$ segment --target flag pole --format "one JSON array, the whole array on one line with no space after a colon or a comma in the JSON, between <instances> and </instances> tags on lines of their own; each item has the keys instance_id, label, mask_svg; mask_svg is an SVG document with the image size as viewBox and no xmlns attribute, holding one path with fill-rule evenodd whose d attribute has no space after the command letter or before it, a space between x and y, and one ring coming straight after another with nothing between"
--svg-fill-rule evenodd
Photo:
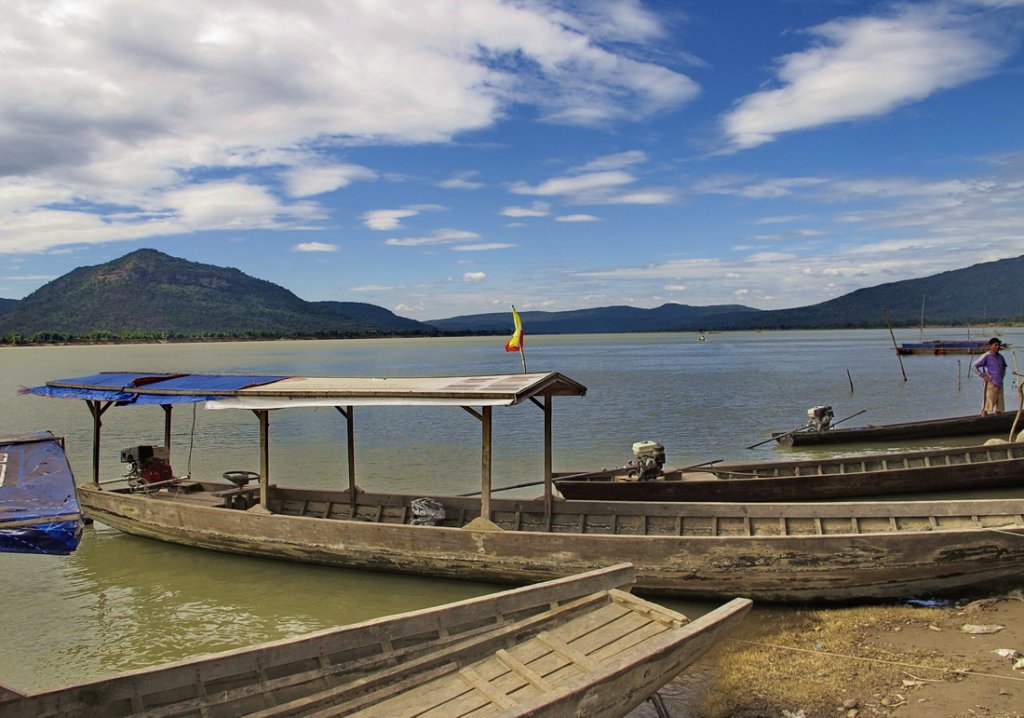
<instances>
[{"instance_id":1,"label":"flag pole","mask_svg":"<svg viewBox=\"0 0 1024 718\"><path fill-rule=\"evenodd\" d=\"M523 373L527 373L527 366L526 362L522 328L521 319L513 304L512 307L512 313L514 325L513 333L505 345L506 352L519 351L523 369Z\"/></svg>"}]
</instances>

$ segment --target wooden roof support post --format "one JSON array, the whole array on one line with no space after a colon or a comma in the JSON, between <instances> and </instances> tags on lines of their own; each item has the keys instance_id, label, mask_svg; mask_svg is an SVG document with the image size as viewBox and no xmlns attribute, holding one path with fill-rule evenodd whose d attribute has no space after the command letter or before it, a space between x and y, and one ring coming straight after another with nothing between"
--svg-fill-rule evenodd
<instances>
[{"instance_id":1,"label":"wooden roof support post","mask_svg":"<svg viewBox=\"0 0 1024 718\"><path fill-rule=\"evenodd\" d=\"M102 422L101 419L102 415L113 405L113 401L104 402L97 400L86 400L88 408L93 418L93 483L98 486L100 482L99 478L100 470L100 439Z\"/></svg>"},{"instance_id":2,"label":"wooden roof support post","mask_svg":"<svg viewBox=\"0 0 1024 718\"><path fill-rule=\"evenodd\" d=\"M543 447L544 455L543 464L545 520L549 531L552 512L553 493L552 450L552 395L544 395L543 402L538 401L535 397L531 397L531 401L542 410L544 415L543 426Z\"/></svg>"},{"instance_id":3,"label":"wooden roof support post","mask_svg":"<svg viewBox=\"0 0 1024 718\"><path fill-rule=\"evenodd\" d=\"M482 413L482 462L481 469L482 473L481 480L481 517L490 520L491 516L490 504L491 492L492 448L492 406L484 406Z\"/></svg>"},{"instance_id":4,"label":"wooden roof support post","mask_svg":"<svg viewBox=\"0 0 1024 718\"><path fill-rule=\"evenodd\" d=\"M355 516L357 501L356 493L355 466L354 431L354 407L350 406L342 407L337 405L335 408L345 417L347 426L346 432L348 463L348 490L350 494L350 498L351 516Z\"/></svg>"},{"instance_id":5,"label":"wooden roof support post","mask_svg":"<svg viewBox=\"0 0 1024 718\"><path fill-rule=\"evenodd\" d=\"M161 404L161 407L164 411L165 416L164 427L164 446L169 450L171 446L172 414L172 405L168 404Z\"/></svg>"},{"instance_id":6,"label":"wooden roof support post","mask_svg":"<svg viewBox=\"0 0 1024 718\"><path fill-rule=\"evenodd\" d=\"M267 511L269 479L269 411L265 409L253 410L259 420L260 457L259 498L260 506Z\"/></svg>"}]
</instances>

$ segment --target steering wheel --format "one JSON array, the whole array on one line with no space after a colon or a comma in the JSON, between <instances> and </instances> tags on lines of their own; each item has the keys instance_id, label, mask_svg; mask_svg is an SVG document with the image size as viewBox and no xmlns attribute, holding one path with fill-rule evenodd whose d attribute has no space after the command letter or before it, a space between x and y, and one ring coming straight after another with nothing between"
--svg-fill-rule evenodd
<instances>
[{"instance_id":1,"label":"steering wheel","mask_svg":"<svg viewBox=\"0 0 1024 718\"><path fill-rule=\"evenodd\" d=\"M223 472L223 478L237 485L238 487L242 487L248 484L252 480L258 480L260 477L259 473L250 471L236 470Z\"/></svg>"}]
</instances>

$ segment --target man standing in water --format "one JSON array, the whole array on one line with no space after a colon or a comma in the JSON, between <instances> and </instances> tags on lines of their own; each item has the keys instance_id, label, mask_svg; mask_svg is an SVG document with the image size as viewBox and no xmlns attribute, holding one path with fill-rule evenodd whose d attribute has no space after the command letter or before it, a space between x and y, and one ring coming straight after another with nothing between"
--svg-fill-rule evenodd
<instances>
[{"instance_id":1,"label":"man standing in water","mask_svg":"<svg viewBox=\"0 0 1024 718\"><path fill-rule=\"evenodd\" d=\"M992 414L1004 411L1004 404L1003 385L1007 364L1005 359L999 352L1002 347L1001 341L997 338L991 338L987 344L988 351L972 363L972 367L984 381L984 401L981 415Z\"/></svg>"}]
</instances>

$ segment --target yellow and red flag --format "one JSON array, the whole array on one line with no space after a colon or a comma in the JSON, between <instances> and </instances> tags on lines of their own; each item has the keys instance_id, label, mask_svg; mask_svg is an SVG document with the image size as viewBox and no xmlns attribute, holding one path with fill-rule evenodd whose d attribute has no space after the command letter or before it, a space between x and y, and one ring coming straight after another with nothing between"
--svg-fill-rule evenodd
<instances>
[{"instance_id":1,"label":"yellow and red flag","mask_svg":"<svg viewBox=\"0 0 1024 718\"><path fill-rule=\"evenodd\" d=\"M524 336L520 317L513 304L512 311L514 326L514 332L505 344L505 350L508 352L517 352L521 351L524 344Z\"/></svg>"}]
</instances>

